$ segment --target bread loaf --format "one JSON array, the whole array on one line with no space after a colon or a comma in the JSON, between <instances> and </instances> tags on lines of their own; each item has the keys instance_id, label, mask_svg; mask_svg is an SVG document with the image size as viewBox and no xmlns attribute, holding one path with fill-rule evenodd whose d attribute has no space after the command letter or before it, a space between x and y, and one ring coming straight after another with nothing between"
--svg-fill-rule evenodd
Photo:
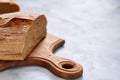
<instances>
[{"instance_id":1,"label":"bread loaf","mask_svg":"<svg viewBox=\"0 0 120 80\"><path fill-rule=\"evenodd\" d=\"M19 5L15 3L10 0L0 0L0 14L6 13L15 12L20 10Z\"/></svg>"},{"instance_id":2,"label":"bread loaf","mask_svg":"<svg viewBox=\"0 0 120 80\"><path fill-rule=\"evenodd\" d=\"M40 15L36 14L28 13L14 12L16 13L11 13L0 15L0 60L24 60L28 54L32 51L39 42L45 37L47 32L46 31L46 23L47 25L46 17L44 15Z\"/></svg>"}]
</instances>

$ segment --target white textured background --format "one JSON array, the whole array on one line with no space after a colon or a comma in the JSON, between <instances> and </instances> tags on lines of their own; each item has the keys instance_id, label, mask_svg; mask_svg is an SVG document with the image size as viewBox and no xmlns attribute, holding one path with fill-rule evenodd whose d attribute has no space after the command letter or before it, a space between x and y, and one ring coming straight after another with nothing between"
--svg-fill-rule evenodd
<instances>
[{"instance_id":1,"label":"white textured background","mask_svg":"<svg viewBox=\"0 0 120 80\"><path fill-rule=\"evenodd\" d=\"M56 55L70 59L71 59L83 65L84 69L84 72L82 77L75 80L120 80L120 0L13 0L18 3L21 7L22 12L30 11L31 12L43 13L47 16L48 20L48 24L47 26L48 32L58 36L65 39L66 41L65 45L54 54ZM54 75L46 69L42 67L18 67L20 68L15 68L0 72L0 80L65 80Z\"/></svg>"}]
</instances>

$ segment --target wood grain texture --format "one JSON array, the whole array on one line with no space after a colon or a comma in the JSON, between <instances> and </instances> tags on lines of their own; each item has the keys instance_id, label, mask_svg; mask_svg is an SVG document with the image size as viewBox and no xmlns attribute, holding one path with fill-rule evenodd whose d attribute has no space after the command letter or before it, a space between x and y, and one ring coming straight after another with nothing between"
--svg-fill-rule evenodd
<instances>
[{"instance_id":1,"label":"wood grain texture","mask_svg":"<svg viewBox=\"0 0 120 80\"><path fill-rule=\"evenodd\" d=\"M74 78L78 78L82 75L83 71L83 67L79 64L71 60L60 57L53 55L53 52L58 48L64 44L65 42L64 40L49 34L47 34L46 38L39 44L38 45L25 60L21 61L0 61L0 71L6 70L6 69L19 66L32 66L30 65L34 66L32 65L38 66L42 66L50 70L51 72L60 77L69 79Z\"/></svg>"}]
</instances>

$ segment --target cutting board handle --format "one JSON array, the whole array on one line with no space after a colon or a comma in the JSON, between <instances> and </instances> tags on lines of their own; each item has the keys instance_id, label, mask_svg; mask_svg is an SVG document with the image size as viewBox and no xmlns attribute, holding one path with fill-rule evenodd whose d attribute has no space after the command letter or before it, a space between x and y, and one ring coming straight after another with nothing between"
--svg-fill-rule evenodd
<instances>
[{"instance_id":1,"label":"cutting board handle","mask_svg":"<svg viewBox=\"0 0 120 80\"><path fill-rule=\"evenodd\" d=\"M61 77L66 78L77 78L81 76L83 72L83 69L81 65L71 60L63 58L53 55L53 52L58 48L64 44L66 42L62 39L58 38L54 36L53 38L53 36L49 34L48 36L47 34L47 38L49 39L46 39L39 45L38 46L30 55L28 59L31 59L27 61L31 61L33 65L34 64L37 64L43 66L47 68L55 74ZM41 46L43 47L40 47Z\"/></svg>"}]
</instances>

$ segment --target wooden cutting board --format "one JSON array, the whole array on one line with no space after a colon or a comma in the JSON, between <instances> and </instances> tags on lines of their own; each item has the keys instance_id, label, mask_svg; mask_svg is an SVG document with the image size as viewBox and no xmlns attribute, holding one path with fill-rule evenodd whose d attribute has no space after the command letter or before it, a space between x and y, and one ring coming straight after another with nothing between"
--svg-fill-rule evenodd
<instances>
[{"instance_id":1,"label":"wooden cutting board","mask_svg":"<svg viewBox=\"0 0 120 80\"><path fill-rule=\"evenodd\" d=\"M64 78L69 78L67 79L74 78L78 78L82 75L83 71L83 69L81 65L71 60L56 56L53 53L54 51L65 43L65 41L64 40L49 34L47 34L46 38L41 42L38 45L30 54L25 60L21 61L0 61L0 71L6 70L6 69L14 67L23 66L42 66L48 69L53 73L58 76Z\"/></svg>"}]
</instances>

